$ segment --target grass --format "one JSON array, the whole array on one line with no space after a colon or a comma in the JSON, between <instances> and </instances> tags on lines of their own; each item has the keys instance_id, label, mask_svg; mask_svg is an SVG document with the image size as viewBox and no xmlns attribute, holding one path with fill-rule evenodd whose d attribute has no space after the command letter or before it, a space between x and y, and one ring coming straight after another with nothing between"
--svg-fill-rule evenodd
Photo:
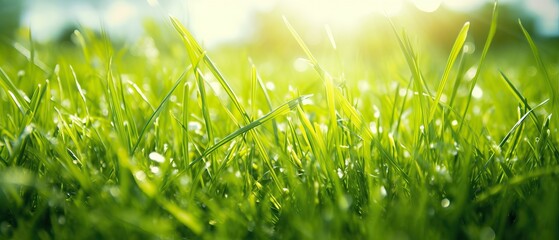
<instances>
[{"instance_id":1,"label":"grass","mask_svg":"<svg viewBox=\"0 0 559 240\"><path fill-rule=\"evenodd\" d=\"M152 31L136 43L114 44L106 32L98 34L85 29L74 32L75 45L62 46L34 43L31 34L14 44L2 44L0 63L0 238L25 239L178 239L267 239L414 238L429 239L558 238L559 217L559 159L557 127L557 61L541 53L557 50L550 46L541 48L520 23L518 33L526 38L526 46L514 46L515 51L523 51L521 60L510 58L510 52L490 48L497 26L498 12L495 6L489 34L480 55L466 51L469 23L456 33L456 40L447 58L412 40L393 22L394 34L387 45L392 47L392 54L383 55L382 63L373 66L364 61L347 60L342 51L352 51L346 44L335 42L335 34L328 28L331 55L315 50L286 18L285 25L291 36L282 36L298 46L297 55L303 55L312 70L297 72L280 60L243 59L227 51L207 52L177 18L171 17L166 29L176 37L169 40ZM149 50L158 50L158 57L149 57ZM273 67L259 70L270 61Z\"/></svg>"}]
</instances>

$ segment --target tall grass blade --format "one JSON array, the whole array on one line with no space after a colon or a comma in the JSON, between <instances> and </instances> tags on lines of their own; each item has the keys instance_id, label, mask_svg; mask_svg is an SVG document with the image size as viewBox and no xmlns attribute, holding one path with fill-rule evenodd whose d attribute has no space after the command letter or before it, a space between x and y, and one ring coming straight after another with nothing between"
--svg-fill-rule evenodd
<instances>
[{"instance_id":1,"label":"tall grass blade","mask_svg":"<svg viewBox=\"0 0 559 240\"><path fill-rule=\"evenodd\" d=\"M498 11L498 5L496 0L493 6L492 17L489 32L484 45L480 58L477 70L474 76L471 81L470 87L468 93L468 97L466 101L466 105L463 111L461 119L465 119L467 113L471 102L472 97L472 93L474 89L479 78L481 72L484 66L486 57L489 50L494 37L497 30L498 16L499 12ZM464 124L464 120L460 124L458 132L460 132Z\"/></svg>"},{"instance_id":2,"label":"tall grass blade","mask_svg":"<svg viewBox=\"0 0 559 240\"><path fill-rule=\"evenodd\" d=\"M193 36L180 22L176 17L170 16L171 21L173 25L183 40L186 46L188 54L190 58L192 63L197 62L201 58L220 84L238 111L243 115L244 121L246 123L250 122L250 119L247 113L240 103L236 95L221 73L217 68L213 62L208 56L204 54L204 50L202 48L198 43ZM194 68L195 71L201 71L197 68Z\"/></svg>"},{"instance_id":3,"label":"tall grass blade","mask_svg":"<svg viewBox=\"0 0 559 240\"><path fill-rule=\"evenodd\" d=\"M531 110L530 110L522 116L508 132L498 145L498 149L502 149L504 145L515 131L519 127L523 124L524 124L525 119L536 109L546 104L549 100L550 99L547 99L536 106ZM486 163L483 165L483 169L484 170L480 171L480 174L485 171L485 170L492 161L494 158L496 154L500 154L499 152L493 151Z\"/></svg>"},{"instance_id":4,"label":"tall grass blade","mask_svg":"<svg viewBox=\"0 0 559 240\"><path fill-rule=\"evenodd\" d=\"M22 95L23 94L14 84L6 73L3 69L4 68L0 67L0 86L9 94L16 105L19 109L22 114L26 112L29 107L29 102L25 99L27 99L27 97Z\"/></svg>"},{"instance_id":5,"label":"tall grass blade","mask_svg":"<svg viewBox=\"0 0 559 240\"><path fill-rule=\"evenodd\" d=\"M466 22L461 30L458 35L453 46L450 54L441 80L434 100L431 106L431 110L429 115L428 122L430 122L433 120L436 110L439 106L438 104L445 88L448 77L456 59L462 50L464 44L467 37L470 24L469 22Z\"/></svg>"},{"instance_id":6,"label":"tall grass blade","mask_svg":"<svg viewBox=\"0 0 559 240\"><path fill-rule=\"evenodd\" d=\"M257 71L256 72L256 78L258 82L258 84L265 97L267 106L268 106L268 110L271 111L273 110L272 102L271 101L268 91L263 82ZM278 131L278 125L276 120L274 119L272 119L273 128L275 141L278 146L280 145L280 143Z\"/></svg>"},{"instance_id":7,"label":"tall grass blade","mask_svg":"<svg viewBox=\"0 0 559 240\"><path fill-rule=\"evenodd\" d=\"M191 69L189 68L184 71L183 72L176 81L172 88L169 91L164 98L160 103L156 109L150 116L147 122L145 123L140 132L138 138L135 143L131 150L130 155L134 155L139 145L143 139L144 134L145 134L147 129L152 123L157 116L158 116L165 105L169 100L172 94L184 79L186 77L186 73Z\"/></svg>"},{"instance_id":8,"label":"tall grass blade","mask_svg":"<svg viewBox=\"0 0 559 240\"><path fill-rule=\"evenodd\" d=\"M226 143L247 132L269 121L287 113L294 109L301 101L311 96L309 95L305 95L289 101L285 103L258 119L240 128L232 133L228 135L212 146L205 150L201 156L195 160L190 163L190 165L193 165L200 161L207 156L222 146Z\"/></svg>"}]
</instances>

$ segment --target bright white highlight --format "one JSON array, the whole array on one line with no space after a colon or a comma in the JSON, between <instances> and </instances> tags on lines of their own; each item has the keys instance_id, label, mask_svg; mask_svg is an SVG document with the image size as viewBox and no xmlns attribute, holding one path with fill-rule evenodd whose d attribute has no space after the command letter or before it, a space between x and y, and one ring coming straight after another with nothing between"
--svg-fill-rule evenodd
<instances>
[{"instance_id":1,"label":"bright white highlight","mask_svg":"<svg viewBox=\"0 0 559 240\"><path fill-rule=\"evenodd\" d=\"M559 34L559 2L552 0L531 0L529 1L525 1L526 7L534 14L540 15L537 22L536 22L538 30L541 34L551 36Z\"/></svg>"},{"instance_id":2,"label":"bright white highlight","mask_svg":"<svg viewBox=\"0 0 559 240\"><path fill-rule=\"evenodd\" d=\"M488 2L487 0L444 0L443 3L444 6L454 11L469 11L479 7Z\"/></svg>"},{"instance_id":3,"label":"bright white highlight","mask_svg":"<svg viewBox=\"0 0 559 240\"><path fill-rule=\"evenodd\" d=\"M437 10L440 6L442 2L442 0L414 0L413 2L418 9L425 12L433 12Z\"/></svg>"},{"instance_id":4,"label":"bright white highlight","mask_svg":"<svg viewBox=\"0 0 559 240\"><path fill-rule=\"evenodd\" d=\"M475 85L472 91L472 97L476 99L481 99L483 96L483 90L477 85Z\"/></svg>"}]
</instances>

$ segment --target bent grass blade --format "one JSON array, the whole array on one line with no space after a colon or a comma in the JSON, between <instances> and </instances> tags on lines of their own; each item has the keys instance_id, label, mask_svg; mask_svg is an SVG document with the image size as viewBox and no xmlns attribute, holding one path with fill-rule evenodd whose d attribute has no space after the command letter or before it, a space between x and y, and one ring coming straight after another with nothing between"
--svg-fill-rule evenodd
<instances>
[{"instance_id":1,"label":"bent grass blade","mask_svg":"<svg viewBox=\"0 0 559 240\"><path fill-rule=\"evenodd\" d=\"M265 123L282 115L286 114L294 109L302 101L311 95L306 95L291 100L278 107L272 111L260 118L240 128L222 139L214 145L205 150L201 156L189 164L192 166L222 146L226 143L247 132Z\"/></svg>"}]
</instances>

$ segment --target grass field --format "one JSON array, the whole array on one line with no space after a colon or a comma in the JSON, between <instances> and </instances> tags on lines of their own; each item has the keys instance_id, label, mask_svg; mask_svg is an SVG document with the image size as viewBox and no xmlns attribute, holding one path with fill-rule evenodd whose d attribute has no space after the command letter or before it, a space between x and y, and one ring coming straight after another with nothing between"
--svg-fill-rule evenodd
<instances>
[{"instance_id":1,"label":"grass field","mask_svg":"<svg viewBox=\"0 0 559 240\"><path fill-rule=\"evenodd\" d=\"M308 44L287 19L282 23L286 34L280 39L300 58L264 52L251 53L249 47L206 51L177 19L171 17L166 28L149 28L145 37L133 43L113 42L108 34L81 29L72 33L72 41L47 44L34 43L31 34L21 34L18 41L0 47L0 239L453 239L555 239L559 237L559 166L558 135L559 95L557 46L537 43L519 23L514 31L523 39L522 45L493 49L492 40L498 26L496 7L485 42L480 42L472 52L468 23L454 31L454 44L442 54L426 41L418 41L395 22L380 58L368 59L366 50L324 37L327 48Z\"/></svg>"}]
</instances>

